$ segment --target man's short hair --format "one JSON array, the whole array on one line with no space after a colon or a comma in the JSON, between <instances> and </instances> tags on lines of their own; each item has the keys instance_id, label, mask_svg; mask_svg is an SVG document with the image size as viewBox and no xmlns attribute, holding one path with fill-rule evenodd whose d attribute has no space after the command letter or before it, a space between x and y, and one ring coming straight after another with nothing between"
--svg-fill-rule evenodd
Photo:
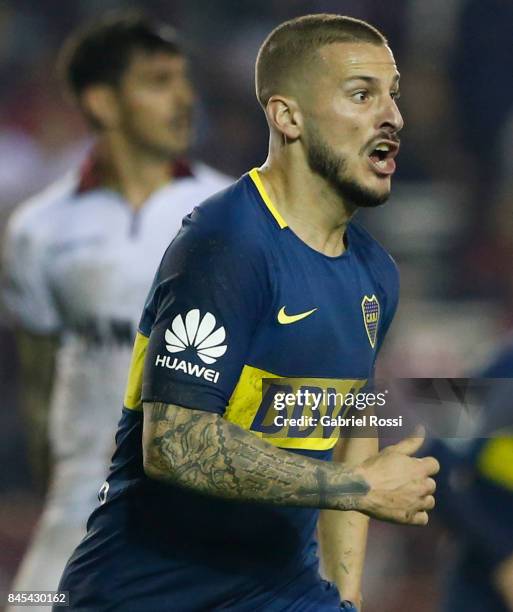
<instances>
[{"instance_id":1,"label":"man's short hair","mask_svg":"<svg viewBox=\"0 0 513 612\"><path fill-rule=\"evenodd\" d=\"M339 42L365 42L377 45L387 45L387 40L383 34L365 21L345 16L329 14L315 14L299 17L282 23L271 32L260 47L256 61L255 80L257 97L261 105L265 108L270 97L278 93L287 93L282 89L295 78L299 78L299 69L303 67L307 61L313 57L318 49L326 45Z\"/></svg>"},{"instance_id":2,"label":"man's short hair","mask_svg":"<svg viewBox=\"0 0 513 612\"><path fill-rule=\"evenodd\" d=\"M181 55L182 51L175 29L161 23L155 23L140 12L112 12L71 34L63 46L59 60L59 70L63 79L76 98L89 86L96 84L118 85L136 50L151 53L163 51L173 55Z\"/></svg>"}]
</instances>

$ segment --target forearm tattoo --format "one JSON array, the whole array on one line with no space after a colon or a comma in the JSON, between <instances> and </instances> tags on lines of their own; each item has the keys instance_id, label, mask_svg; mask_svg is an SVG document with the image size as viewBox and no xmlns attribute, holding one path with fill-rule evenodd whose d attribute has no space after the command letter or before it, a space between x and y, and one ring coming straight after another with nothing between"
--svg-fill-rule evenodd
<instances>
[{"instance_id":1,"label":"forearm tattoo","mask_svg":"<svg viewBox=\"0 0 513 612\"><path fill-rule=\"evenodd\" d=\"M210 495L247 501L285 505L350 510L359 508L360 500L369 491L369 486L362 477L338 464L315 460L279 449L234 425L217 415L154 402L145 408L145 418L150 420L151 437L146 443L147 464L151 464L152 475L163 480Z\"/></svg>"}]
</instances>

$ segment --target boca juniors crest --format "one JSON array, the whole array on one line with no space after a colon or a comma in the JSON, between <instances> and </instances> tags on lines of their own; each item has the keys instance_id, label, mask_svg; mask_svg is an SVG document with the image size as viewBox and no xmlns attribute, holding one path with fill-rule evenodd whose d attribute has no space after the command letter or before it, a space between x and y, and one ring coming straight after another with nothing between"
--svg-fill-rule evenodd
<instances>
[{"instance_id":1,"label":"boca juniors crest","mask_svg":"<svg viewBox=\"0 0 513 612\"><path fill-rule=\"evenodd\" d=\"M380 305L374 293L371 297L365 296L362 300L361 304L364 323L368 338L372 348L375 348L380 314Z\"/></svg>"}]
</instances>

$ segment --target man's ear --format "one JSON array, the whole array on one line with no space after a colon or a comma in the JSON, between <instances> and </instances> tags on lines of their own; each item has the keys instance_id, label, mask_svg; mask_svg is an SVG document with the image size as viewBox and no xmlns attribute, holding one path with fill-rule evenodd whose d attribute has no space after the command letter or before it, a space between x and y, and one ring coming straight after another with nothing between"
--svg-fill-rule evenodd
<instances>
[{"instance_id":1,"label":"man's ear","mask_svg":"<svg viewBox=\"0 0 513 612\"><path fill-rule=\"evenodd\" d=\"M113 87L105 84L98 84L87 87L80 96L79 103L84 113L96 124L100 127L106 129L111 129L117 127L120 118L119 107L117 97Z\"/></svg>"},{"instance_id":2,"label":"man's ear","mask_svg":"<svg viewBox=\"0 0 513 612\"><path fill-rule=\"evenodd\" d=\"M266 112L270 125L276 130L283 135L286 140L291 141L297 140L301 135L303 128L303 116L295 99L278 95L274 95L269 98L266 108Z\"/></svg>"}]
</instances>

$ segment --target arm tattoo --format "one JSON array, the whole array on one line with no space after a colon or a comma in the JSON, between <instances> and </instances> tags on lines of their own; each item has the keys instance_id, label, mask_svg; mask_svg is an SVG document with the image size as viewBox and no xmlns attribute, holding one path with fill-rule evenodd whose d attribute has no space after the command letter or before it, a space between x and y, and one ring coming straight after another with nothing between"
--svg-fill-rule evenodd
<instances>
[{"instance_id":1,"label":"arm tattoo","mask_svg":"<svg viewBox=\"0 0 513 612\"><path fill-rule=\"evenodd\" d=\"M161 420L165 417L167 405L162 403L153 404L151 412L151 422L156 423Z\"/></svg>"},{"instance_id":2,"label":"arm tattoo","mask_svg":"<svg viewBox=\"0 0 513 612\"><path fill-rule=\"evenodd\" d=\"M230 423L218 415L161 403L145 404L145 445L146 465L151 465L151 474L156 478L207 494L236 500L286 505L349 510L358 509L361 498L369 491L369 486L362 477L338 464L312 459L276 448L250 433Z\"/></svg>"},{"instance_id":3,"label":"arm tattoo","mask_svg":"<svg viewBox=\"0 0 513 612\"><path fill-rule=\"evenodd\" d=\"M346 565L341 561L339 565L342 570L343 570L346 575L349 575L349 571ZM347 550L345 554L348 554ZM353 551L348 551L351 552Z\"/></svg>"}]
</instances>

